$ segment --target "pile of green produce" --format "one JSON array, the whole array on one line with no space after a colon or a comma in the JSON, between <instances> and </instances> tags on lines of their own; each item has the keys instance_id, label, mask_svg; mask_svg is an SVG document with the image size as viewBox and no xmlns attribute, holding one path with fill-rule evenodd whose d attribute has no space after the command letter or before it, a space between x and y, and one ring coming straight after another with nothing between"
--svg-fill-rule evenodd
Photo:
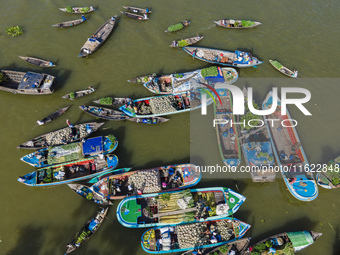
<instances>
[{"instance_id":1,"label":"pile of green produce","mask_svg":"<svg viewBox=\"0 0 340 255\"><path fill-rule=\"evenodd\" d=\"M282 64L277 61L271 61L272 65L278 69L281 69L283 67Z\"/></svg>"},{"instance_id":2,"label":"pile of green produce","mask_svg":"<svg viewBox=\"0 0 340 255\"><path fill-rule=\"evenodd\" d=\"M70 99L74 99L76 95L76 93L75 92L71 92L70 95Z\"/></svg>"},{"instance_id":3,"label":"pile of green produce","mask_svg":"<svg viewBox=\"0 0 340 255\"><path fill-rule=\"evenodd\" d=\"M184 27L182 23L178 23L174 25L173 25L169 27L168 26L168 31L171 32L173 32L183 29Z\"/></svg>"},{"instance_id":4,"label":"pile of green produce","mask_svg":"<svg viewBox=\"0 0 340 255\"><path fill-rule=\"evenodd\" d=\"M340 184L340 175L338 163L336 163L333 161L331 161L328 165L326 174L327 176L331 181L334 186L336 186Z\"/></svg>"},{"instance_id":5,"label":"pile of green produce","mask_svg":"<svg viewBox=\"0 0 340 255\"><path fill-rule=\"evenodd\" d=\"M4 82L8 79L6 79L6 75L4 73L0 72L0 83Z\"/></svg>"},{"instance_id":6,"label":"pile of green produce","mask_svg":"<svg viewBox=\"0 0 340 255\"><path fill-rule=\"evenodd\" d=\"M100 104L105 105L112 105L113 103L113 98L111 97L104 97L100 99Z\"/></svg>"},{"instance_id":7,"label":"pile of green produce","mask_svg":"<svg viewBox=\"0 0 340 255\"><path fill-rule=\"evenodd\" d=\"M242 27L249 27L254 25L255 23L255 22L248 20L241 20Z\"/></svg>"},{"instance_id":8,"label":"pile of green produce","mask_svg":"<svg viewBox=\"0 0 340 255\"><path fill-rule=\"evenodd\" d=\"M178 47L183 47L188 46L188 42L186 40L182 39L183 40L178 41Z\"/></svg>"},{"instance_id":9,"label":"pile of green produce","mask_svg":"<svg viewBox=\"0 0 340 255\"><path fill-rule=\"evenodd\" d=\"M85 13L89 11L90 11L90 7L85 7L80 10L81 13Z\"/></svg>"},{"instance_id":10,"label":"pile of green produce","mask_svg":"<svg viewBox=\"0 0 340 255\"><path fill-rule=\"evenodd\" d=\"M66 9L67 12L72 13L73 11L73 10L72 6L67 6Z\"/></svg>"},{"instance_id":11,"label":"pile of green produce","mask_svg":"<svg viewBox=\"0 0 340 255\"><path fill-rule=\"evenodd\" d=\"M81 147L82 146L78 143L72 143L70 144L62 145L57 147L53 149L50 146L49 151L48 159L47 160L49 165L60 163L72 161L77 160L83 158ZM58 151L65 151L63 150L68 151L73 151L75 152L62 156L58 156Z\"/></svg>"},{"instance_id":12,"label":"pile of green produce","mask_svg":"<svg viewBox=\"0 0 340 255\"><path fill-rule=\"evenodd\" d=\"M16 37L22 34L23 32L22 28L19 26L14 26L16 27L11 27L6 29L6 33L9 35L13 35L11 36Z\"/></svg>"},{"instance_id":13,"label":"pile of green produce","mask_svg":"<svg viewBox=\"0 0 340 255\"><path fill-rule=\"evenodd\" d=\"M257 115L256 115L249 111L248 104L246 104L246 114L241 117L240 120L243 123L245 120L245 126L241 125L241 129L245 129L249 131L253 129L256 129L256 127L253 127L248 125L248 121L253 120L250 124L254 126L258 125L259 122L254 121L257 120L262 120L261 116ZM253 101L253 106L255 109L259 109L258 105L254 102Z\"/></svg>"},{"instance_id":14,"label":"pile of green produce","mask_svg":"<svg viewBox=\"0 0 340 255\"><path fill-rule=\"evenodd\" d=\"M211 77L211 76L213 77L218 75L218 70L216 66L211 66L213 67L206 68L201 70L201 73L202 77Z\"/></svg>"}]
</instances>

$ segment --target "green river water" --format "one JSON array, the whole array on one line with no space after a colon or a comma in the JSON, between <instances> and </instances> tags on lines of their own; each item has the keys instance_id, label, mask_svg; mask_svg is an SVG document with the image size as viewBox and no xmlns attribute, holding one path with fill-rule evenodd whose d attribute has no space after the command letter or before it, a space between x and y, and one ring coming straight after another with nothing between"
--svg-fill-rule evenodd
<instances>
[{"instance_id":1,"label":"green river water","mask_svg":"<svg viewBox=\"0 0 340 255\"><path fill-rule=\"evenodd\" d=\"M0 0L1 5L0 44L1 69L24 71L46 72L57 77L57 88L54 94L43 96L29 96L0 92L1 145L0 149L1 161L0 182L1 205L0 216L0 254L64 254L67 244L88 219L96 213L98 206L81 198L64 185L55 187L41 188L28 187L16 181L18 177L35 170L18 159L30 151L18 150L16 146L38 135L64 127L66 118L74 124L95 120L78 109L80 104L90 104L92 100L105 96L129 97L136 98L150 96L151 92L138 85L126 83L129 78L154 72L162 74L193 70L209 66L191 57L182 50L167 47L174 40L193 36L197 33L206 36L198 45L229 50L241 49L250 51L265 63L257 67L239 70L240 79L235 85L253 87L256 101L260 104L272 86L284 87L287 79L268 63L267 58L277 59L290 68L298 68L301 79L297 86L308 88L313 98L306 105L313 115L305 116L295 107L290 108L291 115L300 122L297 129L310 163L324 163L340 154L338 129L339 125L339 63L340 55L338 48L340 37L338 25L340 5L338 1L303 0L297 1L250 0L228 1L224 0L120 1L71 1L54 0L8 1ZM322 237L312 246L300 252L301 255L340 254L340 222L338 198L340 190L325 190L319 187L319 196L314 202L300 202L291 196L279 175L275 182L263 184L254 183L248 178L236 178L231 173L221 176L205 174L198 187L221 186L230 187L247 197L246 201L234 216L252 225L246 236L252 236L253 242L284 231L311 230L324 233ZM115 153L119 156L120 166L141 169L191 161L201 165L223 165L216 142L216 133L212 125L213 109L210 105L207 116L201 116L199 111L170 116L170 122L154 126L125 122L108 122L96 135L114 134L119 139L119 146ZM126 255L145 254L140 245L140 238L145 229L128 229L118 223L115 215L116 201L109 212L109 218L91 240L74 254L105 254ZM77 58L81 47L87 38L111 16L118 14L118 25L106 43L91 56L85 59ZM61 12L57 9L71 4L75 6L93 5L99 10L87 15L89 21L72 28L59 29L51 26L56 23L79 18L79 16ZM241 18L260 21L264 25L248 30L231 30L215 27L213 21L223 18ZM143 6L153 7L149 22L139 22L120 15L121 5ZM41 57L55 62L57 67L46 70L30 65L19 59L17 55ZM99 89L90 96L72 102L61 99L61 96L72 91L85 88L91 84ZM36 121L67 105L73 105L64 116L42 127L36 127ZM188 18L193 23L182 31L172 34L164 34L167 26ZM16 38L5 34L5 28L16 25L23 26L24 34Z\"/></svg>"}]
</instances>

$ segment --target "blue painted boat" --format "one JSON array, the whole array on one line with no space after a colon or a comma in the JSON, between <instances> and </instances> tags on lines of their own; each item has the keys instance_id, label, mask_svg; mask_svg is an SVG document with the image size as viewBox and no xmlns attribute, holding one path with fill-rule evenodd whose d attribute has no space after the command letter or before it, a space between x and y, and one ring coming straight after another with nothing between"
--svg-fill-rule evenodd
<instances>
[{"instance_id":1,"label":"blue painted boat","mask_svg":"<svg viewBox=\"0 0 340 255\"><path fill-rule=\"evenodd\" d=\"M340 156L335 159L328 162L327 169L323 168L321 173L317 173L316 178L318 185L324 188L328 189L332 189L339 188L340 186Z\"/></svg>"},{"instance_id":2,"label":"blue painted boat","mask_svg":"<svg viewBox=\"0 0 340 255\"><path fill-rule=\"evenodd\" d=\"M100 154L108 154L113 152L117 148L118 144L117 138L112 135L107 136L100 136L92 138L83 139L82 141L64 145L45 148L36 151L27 155L26 155L19 159L35 167L47 167L56 164L82 159L87 157L96 156Z\"/></svg>"},{"instance_id":3,"label":"blue painted boat","mask_svg":"<svg viewBox=\"0 0 340 255\"><path fill-rule=\"evenodd\" d=\"M143 86L149 90L154 93L161 94L169 94L178 93L186 91L190 91L194 89L203 88L207 88L201 83L216 83L218 82L231 84L237 81L238 77L238 72L234 68L211 66L213 67L206 68L184 73L178 73L167 75L163 75L154 77L151 75L147 77L153 77L142 84Z\"/></svg>"},{"instance_id":4,"label":"blue painted boat","mask_svg":"<svg viewBox=\"0 0 340 255\"><path fill-rule=\"evenodd\" d=\"M189 91L167 95L160 96L154 97L150 97L134 100L130 103L126 105L121 106L119 109L127 115L131 117L137 117L141 118L148 117L154 117L186 112L197 109L201 107L201 90L196 90L194 91ZM213 102L213 98L207 98L207 105Z\"/></svg>"},{"instance_id":5,"label":"blue painted boat","mask_svg":"<svg viewBox=\"0 0 340 255\"><path fill-rule=\"evenodd\" d=\"M108 205L110 200L122 199L132 195L153 193L186 189L195 185L201 180L202 174L197 168L197 166L193 164L181 164L177 165L171 165L142 170L133 171L125 173L107 176L100 178L96 177L90 180L89 183L95 183L90 187L70 184L69 186L80 195L86 198L88 194L81 194L78 190L82 188L92 190L96 196L90 200L99 204Z\"/></svg>"},{"instance_id":6,"label":"blue painted boat","mask_svg":"<svg viewBox=\"0 0 340 255\"><path fill-rule=\"evenodd\" d=\"M18 178L18 181L29 186L50 186L71 183L69 182L79 181L95 177L95 176L112 173L119 172L119 169L115 170L118 165L118 157L112 154L108 154L108 155L92 157L75 161L52 166L40 169Z\"/></svg>"},{"instance_id":7,"label":"blue painted boat","mask_svg":"<svg viewBox=\"0 0 340 255\"><path fill-rule=\"evenodd\" d=\"M278 98L278 106L273 114L265 116L266 124L271 140L274 153L284 181L288 189L295 198L302 201L313 201L318 195L318 188L316 182L312 173L308 171L309 169L309 164L301 143L293 123L291 121L291 117L287 109L287 115L281 115L281 102ZM267 109L271 108L273 101L272 92L269 92L263 103L262 108ZM268 119L278 119L281 121L271 121L269 123ZM282 124L283 120L284 122L285 128Z\"/></svg>"},{"instance_id":8,"label":"blue painted boat","mask_svg":"<svg viewBox=\"0 0 340 255\"><path fill-rule=\"evenodd\" d=\"M211 221L179 224L175 224L162 227L156 227L148 230L142 235L141 242L142 248L147 252L153 254L160 254L176 252L181 252L189 250L208 248L214 247L230 243L243 237L250 227L250 225L237 219L227 217L222 219Z\"/></svg>"},{"instance_id":9,"label":"blue painted boat","mask_svg":"<svg viewBox=\"0 0 340 255\"><path fill-rule=\"evenodd\" d=\"M186 223L201 221L214 220L233 215L245 201L245 197L228 188L218 187L205 188L177 191L140 195L124 198L119 204L116 212L118 221L125 227L134 228L140 228L158 226L163 226L171 224Z\"/></svg>"},{"instance_id":10,"label":"blue painted boat","mask_svg":"<svg viewBox=\"0 0 340 255\"><path fill-rule=\"evenodd\" d=\"M195 58L209 63L225 66L229 66L241 68L244 67L249 67L256 66L264 62L260 61L250 53L240 51L236 50L235 52L228 51L202 47L188 46L183 48L186 52Z\"/></svg>"}]
</instances>

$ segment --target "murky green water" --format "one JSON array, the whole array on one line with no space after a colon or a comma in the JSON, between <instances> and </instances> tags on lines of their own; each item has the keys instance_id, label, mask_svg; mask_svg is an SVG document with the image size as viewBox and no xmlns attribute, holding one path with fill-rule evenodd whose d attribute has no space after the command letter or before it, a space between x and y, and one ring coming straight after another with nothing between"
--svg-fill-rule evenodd
<instances>
[{"instance_id":1,"label":"murky green water","mask_svg":"<svg viewBox=\"0 0 340 255\"><path fill-rule=\"evenodd\" d=\"M66 117L74 124L94 120L77 109L80 104L90 104L93 99L108 95L137 98L152 95L141 86L126 83L127 79L147 73L172 73L178 71L188 71L208 66L204 63L193 59L180 49L174 49L167 47L173 40L193 36L197 33L206 36L198 45L232 50L244 48L266 62L258 67L240 70L240 78L283 78L281 74L274 70L267 62L267 58L276 58L289 67L298 69L301 78L338 78L340 54L338 50L339 34L338 26L339 2L335 0L325 1L313 0L287 1L205 1L201 0L179 1L110 1L106 0L87 2L76 0L71 3L75 6L92 5L99 8L96 12L87 15L88 21L76 27L65 29L53 28L52 24L74 19L80 16L60 12L58 8L70 4L60 0L0 1L2 5L0 32L0 47L1 69L42 72L41 68L36 68L19 59L18 55L28 55L48 59L56 63L58 67L44 71L57 77L57 89L53 95L43 96L22 96L0 91L1 146L0 150L2 169L0 173L1 208L0 213L0 254L63 254L67 244L86 221L96 213L97 206L80 198L65 186L49 188L32 188L16 182L17 177L34 169L18 159L29 151L16 149L17 145L33 137L65 126ZM229 174L217 179L206 175L198 187L225 186L238 190L248 199L234 216L253 225L248 235L255 241L283 231L308 230L322 232L323 236L311 247L299 254L338 254L340 223L338 199L340 190L321 190L317 200L309 203L299 202L290 195L281 179L269 184L256 184L247 179L234 180L234 176ZM127 122L108 122L97 135L113 133L119 140L119 147L116 152L120 159L120 167L132 166L137 169L190 161L209 165L222 164L216 141L216 133L212 126L213 111L211 106L206 117L200 117L199 111L171 116L171 121L161 126L148 126ZM338 80L319 79L319 84L311 86L312 99L306 106L312 113L313 117L305 117L299 110L292 108L291 113L299 122L298 131L310 163L324 163L340 154L338 130L339 122ZM116 202L109 212L109 220L105 221L98 233L82 248L73 254L145 254L140 247L140 238L144 230L126 229L115 220ZM119 15L118 26L105 44L93 55L86 59L77 58L81 47L87 38L112 15L120 14L121 5L151 6L154 12L149 21L141 23ZM212 21L220 18L244 18L261 21L264 25L247 31L231 30L216 27ZM92 84L99 89L92 95L73 102L62 100L61 96L71 91L84 88ZM35 121L66 105L73 105L64 116L43 127L35 127ZM268 84L258 84L252 79L246 85L254 87L256 100L260 104L272 86L283 86L282 81L277 85L272 81ZM189 17L193 23L183 31L165 35L164 30L170 25ZM24 34L17 38L8 37L4 32L7 27L17 25L23 26ZM199 125L190 125L190 118L200 118ZM241 79L237 85L244 85Z\"/></svg>"}]
</instances>

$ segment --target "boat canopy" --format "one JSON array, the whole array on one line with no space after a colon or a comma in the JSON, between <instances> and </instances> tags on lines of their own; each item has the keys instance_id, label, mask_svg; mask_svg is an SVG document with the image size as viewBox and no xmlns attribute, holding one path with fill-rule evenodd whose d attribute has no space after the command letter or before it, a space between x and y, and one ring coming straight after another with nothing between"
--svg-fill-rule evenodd
<instances>
[{"instance_id":1,"label":"boat canopy","mask_svg":"<svg viewBox=\"0 0 340 255\"><path fill-rule=\"evenodd\" d=\"M82 146L83 148L83 154L87 156L96 155L103 152L103 137L101 136L99 137L89 138L85 140L85 141Z\"/></svg>"},{"instance_id":2,"label":"boat canopy","mask_svg":"<svg viewBox=\"0 0 340 255\"><path fill-rule=\"evenodd\" d=\"M31 72L27 72L22 79L19 85L18 89L24 90L22 89L29 90L35 90L39 87L41 83L44 78L44 74L35 73Z\"/></svg>"},{"instance_id":3,"label":"boat canopy","mask_svg":"<svg viewBox=\"0 0 340 255\"><path fill-rule=\"evenodd\" d=\"M308 245L314 243L314 241L310 233L306 231L300 231L298 232L288 232L287 234L292 243L294 248L297 247Z\"/></svg>"}]
</instances>

